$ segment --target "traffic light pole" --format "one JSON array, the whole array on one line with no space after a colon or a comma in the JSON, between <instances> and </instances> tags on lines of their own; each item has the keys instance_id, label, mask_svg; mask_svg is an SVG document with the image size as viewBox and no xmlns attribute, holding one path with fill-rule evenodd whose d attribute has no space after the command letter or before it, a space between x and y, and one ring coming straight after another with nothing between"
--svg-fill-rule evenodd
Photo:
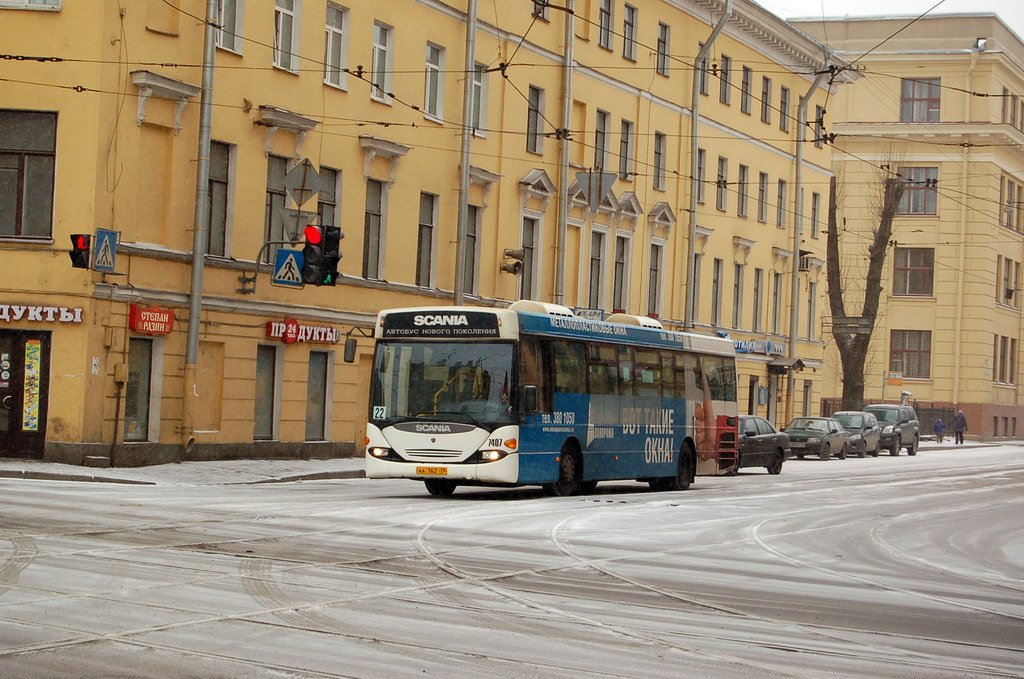
<instances>
[{"instance_id":1,"label":"traffic light pole","mask_svg":"<svg viewBox=\"0 0 1024 679\"><path fill-rule=\"evenodd\" d=\"M467 29L464 86L463 119L461 138L459 199L454 289L454 305L459 306L464 305L465 285L465 273L467 265L468 204L468 196L470 177L470 143L473 133L472 127L473 101L473 80L475 72L475 51L477 20L477 0L469 0L467 10Z\"/></svg>"},{"instance_id":2,"label":"traffic light pole","mask_svg":"<svg viewBox=\"0 0 1024 679\"><path fill-rule=\"evenodd\" d=\"M195 418L199 408L199 395L197 385L198 371L197 367L202 306L203 280L207 234L209 223L209 193L212 99L215 47L215 28L218 18L219 0L207 0L204 34L204 48L200 112L196 194L188 325L183 379L182 410L180 433L181 441L180 461L194 445Z\"/></svg>"}]
</instances>

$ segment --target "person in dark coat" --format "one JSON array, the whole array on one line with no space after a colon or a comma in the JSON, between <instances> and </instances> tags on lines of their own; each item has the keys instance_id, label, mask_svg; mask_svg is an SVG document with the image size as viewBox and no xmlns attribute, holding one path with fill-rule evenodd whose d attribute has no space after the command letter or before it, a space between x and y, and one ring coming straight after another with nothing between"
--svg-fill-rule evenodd
<instances>
[{"instance_id":1,"label":"person in dark coat","mask_svg":"<svg viewBox=\"0 0 1024 679\"><path fill-rule=\"evenodd\" d=\"M943 443L944 436L946 428L946 424L941 418L937 418L934 423L933 428L937 443Z\"/></svg>"},{"instance_id":2,"label":"person in dark coat","mask_svg":"<svg viewBox=\"0 0 1024 679\"><path fill-rule=\"evenodd\" d=\"M952 428L956 444L959 445L963 444L964 435L967 425L966 418L962 410L958 410L952 421Z\"/></svg>"}]
</instances>

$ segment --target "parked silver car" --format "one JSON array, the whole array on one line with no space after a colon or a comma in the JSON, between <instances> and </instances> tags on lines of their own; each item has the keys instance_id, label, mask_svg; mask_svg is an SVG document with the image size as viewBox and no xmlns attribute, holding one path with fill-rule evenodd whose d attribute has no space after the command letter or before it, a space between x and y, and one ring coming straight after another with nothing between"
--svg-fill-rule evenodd
<instances>
[{"instance_id":1,"label":"parked silver car","mask_svg":"<svg viewBox=\"0 0 1024 679\"><path fill-rule=\"evenodd\" d=\"M833 413L832 417L838 420L850 434L849 445L849 452L863 459L867 454L878 457L880 449L881 428L874 414L861 411L841 411Z\"/></svg>"}]
</instances>

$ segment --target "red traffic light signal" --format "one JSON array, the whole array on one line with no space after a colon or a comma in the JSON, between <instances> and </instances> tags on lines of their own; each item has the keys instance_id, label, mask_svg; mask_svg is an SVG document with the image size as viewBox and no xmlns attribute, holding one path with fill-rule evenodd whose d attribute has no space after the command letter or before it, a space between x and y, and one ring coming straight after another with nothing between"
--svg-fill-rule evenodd
<instances>
[{"instance_id":1,"label":"red traffic light signal","mask_svg":"<svg viewBox=\"0 0 1024 679\"><path fill-rule=\"evenodd\" d=\"M90 269L91 244L92 236L88 234L70 234L71 248L69 254L73 268Z\"/></svg>"},{"instance_id":2,"label":"red traffic light signal","mask_svg":"<svg viewBox=\"0 0 1024 679\"><path fill-rule=\"evenodd\" d=\"M323 233L320 227L313 225L307 225L304 230L305 244L302 251L303 257L302 276L303 282L309 284L320 285L324 275L324 254Z\"/></svg>"},{"instance_id":3,"label":"red traffic light signal","mask_svg":"<svg viewBox=\"0 0 1024 679\"><path fill-rule=\"evenodd\" d=\"M321 243L322 239L322 232L319 226L313 225L312 224L306 226L304 230L304 237L307 245L317 245Z\"/></svg>"}]
</instances>

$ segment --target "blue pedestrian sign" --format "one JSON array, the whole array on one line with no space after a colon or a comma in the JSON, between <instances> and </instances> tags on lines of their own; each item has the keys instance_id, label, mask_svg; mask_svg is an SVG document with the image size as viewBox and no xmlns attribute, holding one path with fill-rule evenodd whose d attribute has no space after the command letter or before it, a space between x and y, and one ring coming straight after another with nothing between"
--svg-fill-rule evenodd
<instances>
[{"instance_id":1,"label":"blue pedestrian sign","mask_svg":"<svg viewBox=\"0 0 1024 679\"><path fill-rule=\"evenodd\" d=\"M304 285L302 277L302 268L304 264L304 258L301 251L281 248L277 249L271 284L277 286L303 289Z\"/></svg>"},{"instance_id":2,"label":"blue pedestrian sign","mask_svg":"<svg viewBox=\"0 0 1024 679\"><path fill-rule=\"evenodd\" d=\"M93 255L92 270L107 273L113 273L115 269L115 265L118 235L118 231L97 228L92 248Z\"/></svg>"}]
</instances>

